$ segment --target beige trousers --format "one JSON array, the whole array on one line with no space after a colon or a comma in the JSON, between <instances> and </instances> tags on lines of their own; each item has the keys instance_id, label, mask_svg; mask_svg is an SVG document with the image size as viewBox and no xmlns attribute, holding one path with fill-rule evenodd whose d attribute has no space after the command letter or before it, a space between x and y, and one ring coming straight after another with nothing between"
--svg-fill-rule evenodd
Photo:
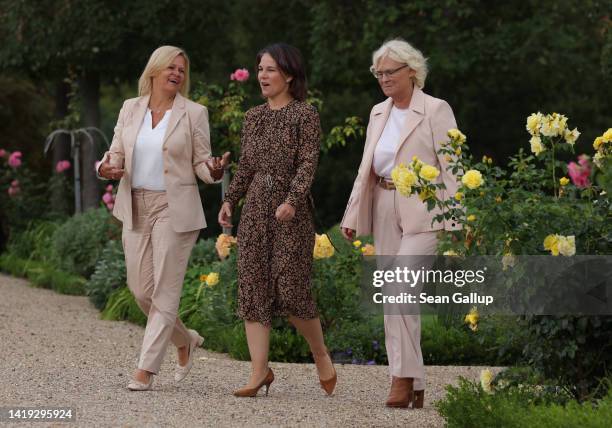
<instances>
[{"instance_id":1,"label":"beige trousers","mask_svg":"<svg viewBox=\"0 0 612 428\"><path fill-rule=\"evenodd\" d=\"M373 197L373 233L377 255L391 256L398 255L406 256L411 255L435 255L437 240L437 232L433 231L413 234L403 233L401 227L403 215L410 215L410 213L403 213L398 210L398 199L404 197L394 190L386 190L376 185ZM421 326L420 315L384 315L385 335L385 342L389 363L390 376L414 378L414 390L425 390L425 374L420 343L421 333ZM432 266L424 266L426 270Z\"/></svg>"},{"instance_id":2,"label":"beige trousers","mask_svg":"<svg viewBox=\"0 0 612 428\"><path fill-rule=\"evenodd\" d=\"M125 254L128 286L141 309L148 318L141 350L138 368L157 374L160 368L169 340L178 348L190 343L190 334L177 316L185 272L190 254L199 234L199 230L187 232L175 232L171 227L166 192L134 189L132 193L133 229L129 230L123 225L122 240Z\"/></svg>"}]
</instances>

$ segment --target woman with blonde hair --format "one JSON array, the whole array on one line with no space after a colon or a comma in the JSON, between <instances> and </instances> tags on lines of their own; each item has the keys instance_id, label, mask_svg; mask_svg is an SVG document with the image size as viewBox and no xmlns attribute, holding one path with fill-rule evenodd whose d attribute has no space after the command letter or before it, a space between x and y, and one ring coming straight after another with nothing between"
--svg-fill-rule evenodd
<instances>
[{"instance_id":1,"label":"woman with blonde hair","mask_svg":"<svg viewBox=\"0 0 612 428\"><path fill-rule=\"evenodd\" d=\"M184 50L171 46L161 46L153 52L139 80L139 97L126 100L119 114L111 146L98 167L99 177L120 181L112 215L123 222L122 239L126 262L128 286L140 307L148 318L137 369L128 385L129 390L148 390L160 368L169 341L177 347L179 357L174 380L179 381L185 378L192 366L194 350L203 340L196 331L186 329L177 315L185 271L191 250L206 222L195 176L209 184L218 182L228 161L229 153L220 158L211 157L208 115L205 107L189 100L189 59Z\"/></svg>"},{"instance_id":2,"label":"woman with blonde hair","mask_svg":"<svg viewBox=\"0 0 612 428\"><path fill-rule=\"evenodd\" d=\"M410 162L414 155L427 164L436 166L441 172L436 181L445 184L448 195L454 195L457 188L456 177L447 168L449 161L437 153L441 143L448 140L446 131L457 126L449 103L423 92L427 71L427 64L423 54L401 38L385 43L373 53L371 70L387 99L373 107L370 116L362 161L340 227L345 238L351 240L357 235L373 234L377 256L410 256L403 262L413 263L420 256L434 255L436 251L437 233L442 230L455 230L461 227L453 221L432 222L439 210L428 211L426 205L415 195L406 198L396 191L391 175L393 168L402 162ZM420 344L420 318L418 314L384 314L385 341L392 384L386 405L390 407L408 407L411 402L414 408L422 408L424 401L425 374Z\"/></svg>"}]
</instances>

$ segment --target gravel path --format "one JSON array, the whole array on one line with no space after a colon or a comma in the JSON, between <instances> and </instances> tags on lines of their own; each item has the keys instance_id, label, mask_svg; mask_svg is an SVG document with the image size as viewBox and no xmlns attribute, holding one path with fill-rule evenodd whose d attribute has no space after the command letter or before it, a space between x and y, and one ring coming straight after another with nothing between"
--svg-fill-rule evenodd
<instances>
[{"instance_id":1,"label":"gravel path","mask_svg":"<svg viewBox=\"0 0 612 428\"><path fill-rule=\"evenodd\" d=\"M443 420L432 406L432 401L442 398L446 384L455 382L458 375L476 379L482 367L455 367L433 366L427 367L428 382L425 408L420 411L384 408L389 379L386 366L337 365L339 384L333 397L327 397L319 387L314 364L272 363L276 378L270 389L270 396L253 399L237 399L230 394L248 378L249 363L232 360L225 355L198 349L193 370L179 386L173 383L173 370L176 360L175 352L170 348L160 374L155 379L154 390L149 392L130 392L124 388L137 360L143 329L130 323L100 320L98 311L84 297L64 296L51 291L30 287L25 280L0 275L0 407L70 406L76 409L76 424L61 424L71 426L122 426L126 427L159 426L309 426L443 426ZM10 425L24 427L23 423Z\"/></svg>"}]
</instances>

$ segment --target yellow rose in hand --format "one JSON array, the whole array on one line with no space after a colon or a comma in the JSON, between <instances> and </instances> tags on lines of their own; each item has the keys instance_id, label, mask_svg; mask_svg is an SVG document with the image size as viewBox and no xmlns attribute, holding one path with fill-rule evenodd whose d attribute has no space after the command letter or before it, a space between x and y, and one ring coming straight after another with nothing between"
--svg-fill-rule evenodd
<instances>
[{"instance_id":1,"label":"yellow rose in hand","mask_svg":"<svg viewBox=\"0 0 612 428\"><path fill-rule=\"evenodd\" d=\"M420 177L427 181L432 181L436 179L440 173L438 169L433 166L424 164L421 168L419 174Z\"/></svg>"},{"instance_id":2,"label":"yellow rose in hand","mask_svg":"<svg viewBox=\"0 0 612 428\"><path fill-rule=\"evenodd\" d=\"M375 248L374 246L370 244L365 244L361 249L362 254L365 256L371 256L375 255Z\"/></svg>"},{"instance_id":3,"label":"yellow rose in hand","mask_svg":"<svg viewBox=\"0 0 612 428\"><path fill-rule=\"evenodd\" d=\"M461 201L463 199L464 195L463 193L459 192L458 192L454 195L454 199L457 201Z\"/></svg>"},{"instance_id":4,"label":"yellow rose in hand","mask_svg":"<svg viewBox=\"0 0 612 428\"><path fill-rule=\"evenodd\" d=\"M465 173L461 179L462 183L470 189L475 189L481 186L484 182L482 175L479 171L475 170L470 170Z\"/></svg>"}]
</instances>

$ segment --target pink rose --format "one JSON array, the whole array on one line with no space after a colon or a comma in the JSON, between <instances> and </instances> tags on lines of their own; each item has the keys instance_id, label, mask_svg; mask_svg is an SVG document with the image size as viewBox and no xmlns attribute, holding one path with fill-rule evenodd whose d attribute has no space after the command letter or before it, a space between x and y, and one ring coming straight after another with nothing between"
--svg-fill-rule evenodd
<instances>
[{"instance_id":1,"label":"pink rose","mask_svg":"<svg viewBox=\"0 0 612 428\"><path fill-rule=\"evenodd\" d=\"M2 149L0 149L0 158L4 158L5 157L7 153L6 150Z\"/></svg>"},{"instance_id":2,"label":"pink rose","mask_svg":"<svg viewBox=\"0 0 612 428\"><path fill-rule=\"evenodd\" d=\"M568 165L568 173L574 185L578 188L585 188L591 185L589 178L591 173L591 167L588 155L579 155L578 162L579 163L571 162Z\"/></svg>"},{"instance_id":3,"label":"pink rose","mask_svg":"<svg viewBox=\"0 0 612 428\"><path fill-rule=\"evenodd\" d=\"M19 187L19 183L20 184L18 180L13 180L10 185L12 187Z\"/></svg>"},{"instance_id":4,"label":"pink rose","mask_svg":"<svg viewBox=\"0 0 612 428\"><path fill-rule=\"evenodd\" d=\"M107 204L106 205L106 206L109 211L113 209L114 205L114 203L109 203Z\"/></svg>"},{"instance_id":5,"label":"pink rose","mask_svg":"<svg viewBox=\"0 0 612 428\"><path fill-rule=\"evenodd\" d=\"M241 82L248 80L249 76L249 71L245 68L241 68L243 69L236 69L230 76L230 80L235 80Z\"/></svg>"},{"instance_id":6,"label":"pink rose","mask_svg":"<svg viewBox=\"0 0 612 428\"><path fill-rule=\"evenodd\" d=\"M106 189L106 192L112 192L113 188L113 186L114 185L110 184L108 185L107 185L105 189Z\"/></svg>"},{"instance_id":7,"label":"pink rose","mask_svg":"<svg viewBox=\"0 0 612 428\"><path fill-rule=\"evenodd\" d=\"M56 171L57 173L61 173L69 169L70 169L71 165L70 161L66 160L62 160L58 162L56 166Z\"/></svg>"},{"instance_id":8,"label":"pink rose","mask_svg":"<svg viewBox=\"0 0 612 428\"><path fill-rule=\"evenodd\" d=\"M112 203L113 201L113 195L110 193L105 193L102 198L103 202L106 204Z\"/></svg>"},{"instance_id":9,"label":"pink rose","mask_svg":"<svg viewBox=\"0 0 612 428\"><path fill-rule=\"evenodd\" d=\"M13 167L14 168L18 168L22 163L22 159L21 161L22 153L19 151L17 151L12 153L9 157L8 162L9 166Z\"/></svg>"},{"instance_id":10,"label":"pink rose","mask_svg":"<svg viewBox=\"0 0 612 428\"><path fill-rule=\"evenodd\" d=\"M20 192L20 188L18 187L9 187L8 189L8 193L10 197L12 197L16 195Z\"/></svg>"}]
</instances>

